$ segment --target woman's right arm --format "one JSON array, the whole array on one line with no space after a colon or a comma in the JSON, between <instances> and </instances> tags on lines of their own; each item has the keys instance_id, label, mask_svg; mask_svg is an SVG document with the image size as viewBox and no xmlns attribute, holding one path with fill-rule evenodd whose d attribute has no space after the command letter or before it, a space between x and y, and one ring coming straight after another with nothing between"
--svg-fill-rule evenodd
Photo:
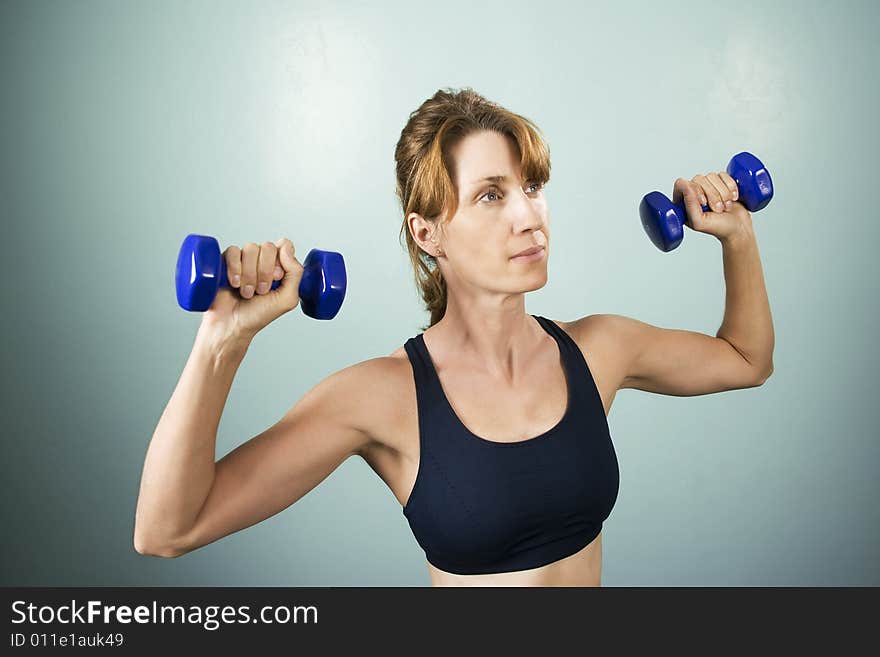
<instances>
[{"instance_id":1,"label":"woman's right arm","mask_svg":"<svg viewBox=\"0 0 880 657\"><path fill-rule=\"evenodd\" d=\"M371 440L378 417L374 383L383 379L384 358L374 358L337 371L314 386L274 425L242 444L215 463L215 436L222 408L243 353L241 346L211 350L209 340L195 349L148 448L137 507L134 542L138 553L173 558L257 523L285 509L305 495L350 456L360 453Z\"/></svg>"},{"instance_id":2,"label":"woman's right arm","mask_svg":"<svg viewBox=\"0 0 880 657\"><path fill-rule=\"evenodd\" d=\"M279 422L215 462L216 433L235 374L254 336L267 324L292 309L299 303L298 288L303 272L291 241L285 238L275 243L247 244L243 249L233 246L224 251L231 288L221 288L202 321L190 357L153 434L145 459L135 517L134 546L138 553L169 557L177 556L271 516L302 497L350 455L358 453L371 441L371 430L377 411L370 396L374 381L382 379L382 359L372 359L337 372L310 390ZM283 278L281 287L269 291L271 281Z\"/></svg>"},{"instance_id":3,"label":"woman's right arm","mask_svg":"<svg viewBox=\"0 0 880 657\"><path fill-rule=\"evenodd\" d=\"M143 468L135 518L134 545L138 553L159 556L168 556L177 551L176 543L192 526L205 501L215 476L215 445L218 426L234 377L246 353L249 341L241 339L226 339L216 335L204 322L199 329L193 348L172 396L162 414L149 444Z\"/></svg>"}]
</instances>

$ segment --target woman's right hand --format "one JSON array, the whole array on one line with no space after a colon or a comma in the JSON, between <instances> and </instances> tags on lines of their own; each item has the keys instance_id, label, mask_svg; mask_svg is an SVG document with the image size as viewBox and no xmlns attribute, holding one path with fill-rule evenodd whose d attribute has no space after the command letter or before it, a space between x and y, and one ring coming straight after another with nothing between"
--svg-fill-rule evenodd
<instances>
[{"instance_id":1,"label":"woman's right hand","mask_svg":"<svg viewBox=\"0 0 880 657\"><path fill-rule=\"evenodd\" d=\"M211 306L204 314L202 322L229 339L248 341L259 331L275 319L295 308L299 302L299 285L303 275L304 268L294 256L295 251L293 243L286 237L272 243L267 241L259 245L250 242L242 247L230 246L223 252L228 280L225 286L220 288ZM274 291L270 289L272 282L278 280L282 281Z\"/></svg>"}]
</instances>

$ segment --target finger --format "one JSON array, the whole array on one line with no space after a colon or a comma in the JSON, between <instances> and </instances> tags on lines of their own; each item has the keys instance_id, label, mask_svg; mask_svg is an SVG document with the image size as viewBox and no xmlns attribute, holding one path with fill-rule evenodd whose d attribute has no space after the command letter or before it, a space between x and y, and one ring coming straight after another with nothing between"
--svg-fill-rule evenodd
<instances>
[{"instance_id":1,"label":"finger","mask_svg":"<svg viewBox=\"0 0 880 657\"><path fill-rule=\"evenodd\" d=\"M278 248L279 257L284 271L284 281L278 289L276 299L286 308L293 308L299 301L299 286L304 273L304 267L295 259L295 249L293 243L288 238L282 238L275 243Z\"/></svg>"},{"instance_id":2,"label":"finger","mask_svg":"<svg viewBox=\"0 0 880 657\"><path fill-rule=\"evenodd\" d=\"M286 274L301 265L295 260L295 248L291 240L287 238L282 238L275 242L279 249L279 259Z\"/></svg>"},{"instance_id":3,"label":"finger","mask_svg":"<svg viewBox=\"0 0 880 657\"><path fill-rule=\"evenodd\" d=\"M723 200L717 188L702 174L698 174L691 180L695 183L702 189L704 195L708 200L708 204L710 209L716 212L723 212L724 208Z\"/></svg>"},{"instance_id":4,"label":"finger","mask_svg":"<svg viewBox=\"0 0 880 657\"><path fill-rule=\"evenodd\" d=\"M284 243L284 239L279 239L274 242L276 249L276 257L273 274L273 279L277 281L283 279L285 271L281 262L282 250Z\"/></svg>"},{"instance_id":5,"label":"finger","mask_svg":"<svg viewBox=\"0 0 880 657\"><path fill-rule=\"evenodd\" d=\"M700 202L700 197L701 193L698 185L683 178L678 178L675 182L673 193L673 202L678 203L683 203L685 206L688 220L690 221L691 227L695 227L703 219L703 212Z\"/></svg>"},{"instance_id":6,"label":"finger","mask_svg":"<svg viewBox=\"0 0 880 657\"><path fill-rule=\"evenodd\" d=\"M238 288L240 284L242 267L241 262L241 249L237 246L229 246L224 252L224 258L226 265L228 282L230 286L234 288Z\"/></svg>"},{"instance_id":7,"label":"finger","mask_svg":"<svg viewBox=\"0 0 880 657\"><path fill-rule=\"evenodd\" d=\"M731 191L717 173L713 172L706 175L710 183L717 189L726 209L730 209L732 202Z\"/></svg>"},{"instance_id":8,"label":"finger","mask_svg":"<svg viewBox=\"0 0 880 657\"><path fill-rule=\"evenodd\" d=\"M738 200L738 187L736 181L726 172L719 172L719 176L731 191L731 199L734 201Z\"/></svg>"},{"instance_id":9,"label":"finger","mask_svg":"<svg viewBox=\"0 0 880 657\"><path fill-rule=\"evenodd\" d=\"M243 246L242 253L241 292L243 297L247 299L252 297L256 288L257 280L257 273L259 253L260 247L254 243L249 243Z\"/></svg>"},{"instance_id":10,"label":"finger","mask_svg":"<svg viewBox=\"0 0 880 657\"><path fill-rule=\"evenodd\" d=\"M273 278L273 272L275 267L277 248L273 243L267 241L261 244L258 262L257 286L256 290L258 294L265 294L269 291Z\"/></svg>"}]
</instances>

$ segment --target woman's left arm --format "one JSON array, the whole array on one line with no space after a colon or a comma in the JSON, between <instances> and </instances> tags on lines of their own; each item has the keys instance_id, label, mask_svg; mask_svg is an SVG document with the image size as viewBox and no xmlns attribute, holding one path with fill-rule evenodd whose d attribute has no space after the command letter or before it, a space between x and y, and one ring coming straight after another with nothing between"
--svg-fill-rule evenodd
<instances>
[{"instance_id":1,"label":"woman's left arm","mask_svg":"<svg viewBox=\"0 0 880 657\"><path fill-rule=\"evenodd\" d=\"M673 198L685 204L691 229L713 235L721 242L726 290L725 315L716 336L730 343L755 370L769 376L773 369L774 331L757 242L750 213L738 200L738 189L735 181L726 171L693 176L690 182L680 178L674 183ZM711 211L703 213L702 204L708 205Z\"/></svg>"},{"instance_id":2,"label":"woman's left arm","mask_svg":"<svg viewBox=\"0 0 880 657\"><path fill-rule=\"evenodd\" d=\"M736 236L722 240L723 263L726 286L726 300L724 317L716 336L727 341L758 371L763 373L766 379L773 371L773 354L775 343L775 335L757 242L749 220L749 226Z\"/></svg>"},{"instance_id":3,"label":"woman's left arm","mask_svg":"<svg viewBox=\"0 0 880 657\"><path fill-rule=\"evenodd\" d=\"M631 388L668 395L692 396L762 385L773 372L774 331L756 238L748 210L737 201L736 184L725 173L695 177L691 182L681 178L676 181L672 200L685 203L689 216L688 225L694 230L716 236L722 245L726 295L725 313L721 326L714 337L700 332L662 328L620 315L610 314L588 315L567 325L580 345L590 348L602 341L612 353L619 389ZM714 212L702 213L701 204L715 208Z\"/></svg>"}]
</instances>

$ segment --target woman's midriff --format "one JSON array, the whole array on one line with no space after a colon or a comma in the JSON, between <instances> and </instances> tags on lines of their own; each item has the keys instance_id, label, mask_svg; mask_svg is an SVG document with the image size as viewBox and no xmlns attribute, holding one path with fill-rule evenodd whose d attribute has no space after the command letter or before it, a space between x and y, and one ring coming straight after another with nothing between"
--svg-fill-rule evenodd
<instances>
[{"instance_id":1,"label":"woman's midriff","mask_svg":"<svg viewBox=\"0 0 880 657\"><path fill-rule=\"evenodd\" d=\"M479 575L459 575L440 570L428 563L432 586L559 586L596 587L601 586L601 564L602 550L600 533L592 542L576 553L552 563L533 569L503 573Z\"/></svg>"}]
</instances>

